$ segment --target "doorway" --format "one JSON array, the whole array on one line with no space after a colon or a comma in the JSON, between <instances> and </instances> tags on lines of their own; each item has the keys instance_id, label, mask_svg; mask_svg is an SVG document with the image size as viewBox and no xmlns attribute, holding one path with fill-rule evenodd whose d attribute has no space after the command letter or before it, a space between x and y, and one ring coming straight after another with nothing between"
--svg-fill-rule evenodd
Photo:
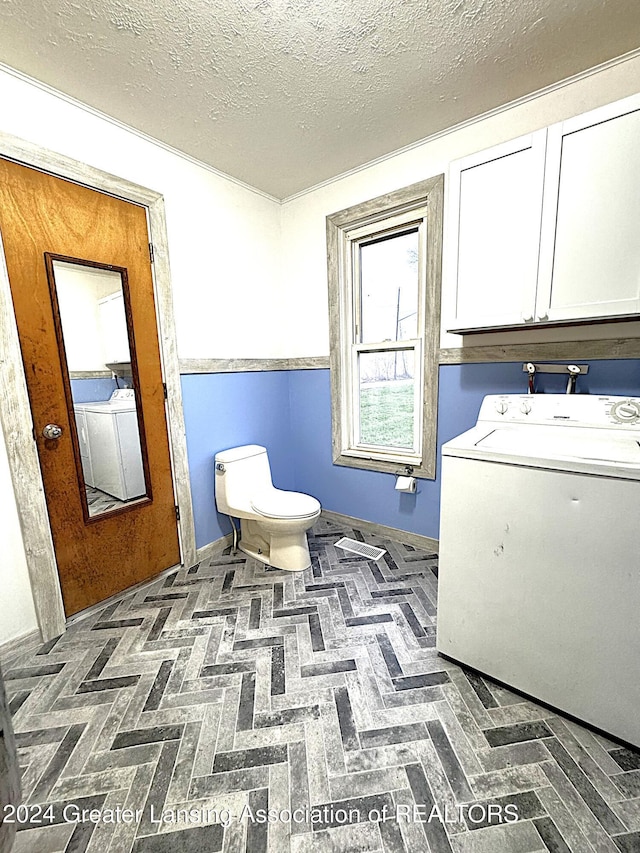
<instances>
[{"instance_id":1,"label":"doorway","mask_svg":"<svg viewBox=\"0 0 640 853\"><path fill-rule=\"evenodd\" d=\"M16 141L22 163L0 161L4 197L0 225L4 242L2 312L8 355L4 368L3 422L39 624L44 640L63 632L65 618L174 564L195 561L195 546L166 250L162 197L77 163ZM73 326L74 315L81 314L85 341L98 336L87 332L87 318L102 311L120 317L119 337L129 348L125 353L95 353L96 365L72 361L83 348ZM136 470L120 492L113 479L96 479L105 473L100 451L125 435L134 449L119 469ZM86 465L88 444L94 436L96 471ZM22 218L29 232L16 237L14 223ZM85 392L88 379L103 386L100 392ZM8 299L8 288L14 285L16 319ZM149 253L149 230L156 250L152 268ZM25 312L36 326L23 334ZM20 286L20 274L29 277L30 287ZM111 368L129 364L129 373ZM43 312L49 315L49 326L43 323ZM0 152L17 160L13 151ZM33 405L33 432L29 402Z\"/></svg>"}]
</instances>

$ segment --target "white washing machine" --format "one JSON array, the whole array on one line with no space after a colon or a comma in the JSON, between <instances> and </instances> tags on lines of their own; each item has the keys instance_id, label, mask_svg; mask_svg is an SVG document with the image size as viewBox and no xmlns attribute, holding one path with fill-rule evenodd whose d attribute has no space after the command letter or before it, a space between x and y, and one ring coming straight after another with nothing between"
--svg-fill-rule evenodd
<instances>
[{"instance_id":1,"label":"white washing machine","mask_svg":"<svg viewBox=\"0 0 640 853\"><path fill-rule=\"evenodd\" d=\"M640 398L579 395L503 395L484 398L476 426L443 446L437 642L439 652L634 745L640 747L640 557Z\"/></svg>"},{"instance_id":2,"label":"white washing machine","mask_svg":"<svg viewBox=\"0 0 640 853\"><path fill-rule=\"evenodd\" d=\"M142 496L146 493L134 389L116 389L108 401L76 403L74 407L85 483L123 501Z\"/></svg>"}]
</instances>

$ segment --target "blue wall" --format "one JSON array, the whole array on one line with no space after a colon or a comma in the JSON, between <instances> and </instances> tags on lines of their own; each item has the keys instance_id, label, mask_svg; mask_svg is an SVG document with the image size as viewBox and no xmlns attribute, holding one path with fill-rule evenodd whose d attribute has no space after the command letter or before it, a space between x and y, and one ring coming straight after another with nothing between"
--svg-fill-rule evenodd
<instances>
[{"instance_id":1,"label":"blue wall","mask_svg":"<svg viewBox=\"0 0 640 853\"><path fill-rule=\"evenodd\" d=\"M229 521L215 512L213 455L219 450L246 443L260 443L268 447L275 486L307 492L318 498L325 509L435 538L439 538L439 451L441 444L474 425L482 400L489 393L526 393L526 377L519 363L448 365L440 367L438 425L438 475L435 481L419 480L417 495L395 493L395 475L336 466L332 464L330 379L328 370L310 370L182 376L182 382L189 458L198 548L230 531ZM591 360L589 374L578 378L578 392L584 393L640 396L640 360ZM565 393L566 377L558 375L537 376L537 389L549 393Z\"/></svg>"},{"instance_id":2,"label":"blue wall","mask_svg":"<svg viewBox=\"0 0 640 853\"><path fill-rule=\"evenodd\" d=\"M117 387L115 380L108 378L100 378L96 379L71 379L71 390L74 403L79 403L101 401L105 401L109 399L112 393Z\"/></svg>"},{"instance_id":3,"label":"blue wall","mask_svg":"<svg viewBox=\"0 0 640 853\"><path fill-rule=\"evenodd\" d=\"M196 533L196 546L201 547L219 538L231 530L229 519L216 513L214 485L214 455L219 451L246 444L260 444L268 448L274 486L285 489L295 489L295 456L291 451L291 424L289 404L289 377L286 371L183 375L182 388L189 465Z\"/></svg>"}]
</instances>

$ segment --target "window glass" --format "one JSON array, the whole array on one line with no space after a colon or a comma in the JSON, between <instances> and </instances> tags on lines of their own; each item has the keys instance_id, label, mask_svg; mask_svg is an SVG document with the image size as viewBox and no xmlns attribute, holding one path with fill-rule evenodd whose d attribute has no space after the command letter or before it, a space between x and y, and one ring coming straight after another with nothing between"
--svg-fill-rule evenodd
<instances>
[{"instance_id":1,"label":"window glass","mask_svg":"<svg viewBox=\"0 0 640 853\"><path fill-rule=\"evenodd\" d=\"M361 328L360 341L364 343L405 340L417 337L419 279L418 274L418 228L411 231L359 244L360 262L360 294Z\"/></svg>"},{"instance_id":2,"label":"window glass","mask_svg":"<svg viewBox=\"0 0 640 853\"><path fill-rule=\"evenodd\" d=\"M359 353L359 443L363 444L410 449L414 449L415 418L415 349Z\"/></svg>"},{"instance_id":3,"label":"window glass","mask_svg":"<svg viewBox=\"0 0 640 853\"><path fill-rule=\"evenodd\" d=\"M436 477L436 443L443 199L444 177L439 175L327 216L327 247L330 325L333 463L340 465L394 473L410 471L417 477Z\"/></svg>"}]
</instances>

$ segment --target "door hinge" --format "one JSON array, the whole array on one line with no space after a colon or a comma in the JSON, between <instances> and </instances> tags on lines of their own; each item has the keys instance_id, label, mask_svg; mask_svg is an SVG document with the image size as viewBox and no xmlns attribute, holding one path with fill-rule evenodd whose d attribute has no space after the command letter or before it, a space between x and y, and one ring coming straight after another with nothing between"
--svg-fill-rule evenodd
<instances>
[{"instance_id":1,"label":"door hinge","mask_svg":"<svg viewBox=\"0 0 640 853\"><path fill-rule=\"evenodd\" d=\"M176 518L179 522L180 518L180 509L178 505L175 505L175 508Z\"/></svg>"},{"instance_id":2,"label":"door hinge","mask_svg":"<svg viewBox=\"0 0 640 853\"><path fill-rule=\"evenodd\" d=\"M154 264L154 248L153 243L149 242L149 250L150 262Z\"/></svg>"},{"instance_id":3,"label":"door hinge","mask_svg":"<svg viewBox=\"0 0 640 853\"><path fill-rule=\"evenodd\" d=\"M168 398L168 394L167 387L166 383L162 382L164 398L166 401Z\"/></svg>"}]
</instances>

